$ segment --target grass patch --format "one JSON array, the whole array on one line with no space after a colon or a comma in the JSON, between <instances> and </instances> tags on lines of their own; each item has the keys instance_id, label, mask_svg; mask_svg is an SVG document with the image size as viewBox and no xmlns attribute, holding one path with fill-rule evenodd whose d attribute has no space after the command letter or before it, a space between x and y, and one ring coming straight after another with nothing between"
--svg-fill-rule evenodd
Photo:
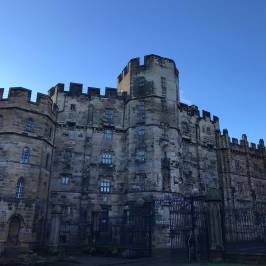
<instances>
[{"instance_id":1,"label":"grass patch","mask_svg":"<svg viewBox=\"0 0 266 266\"><path fill-rule=\"evenodd\" d=\"M187 264L183 264L171 265L174 266L259 266L257 265L251 264L235 263L218 262L213 263L209 262L204 263L204 262L202 263L195 263Z\"/></svg>"}]
</instances>

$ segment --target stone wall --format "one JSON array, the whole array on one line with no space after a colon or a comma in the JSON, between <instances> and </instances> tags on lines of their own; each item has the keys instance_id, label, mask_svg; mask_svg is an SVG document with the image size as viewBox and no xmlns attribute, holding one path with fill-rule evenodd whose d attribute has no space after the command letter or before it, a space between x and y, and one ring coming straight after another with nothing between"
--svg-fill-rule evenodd
<instances>
[{"instance_id":1,"label":"stone wall","mask_svg":"<svg viewBox=\"0 0 266 266\"><path fill-rule=\"evenodd\" d=\"M132 59L118 77L118 89L106 88L105 95L100 95L100 88L89 88L85 94L82 84L70 83L69 90L65 90L64 84L58 84L49 90L49 96L38 94L36 103L30 101L31 92L23 88L10 88L8 99L2 99L3 92L0 88L0 224L1 228L0 241L2 246L7 245L10 228L14 231L14 220L21 223L17 245L28 246L46 243L53 248L87 245L92 244L95 219L104 213L110 218L120 217L127 212L132 203L140 204L147 201L159 202L183 196L193 196L198 195L216 199L208 203L215 212L222 201L225 207L235 207L252 206L257 203L266 204L266 154L263 140L258 146L248 143L246 136L239 142L235 139L230 139L226 130L221 134L219 128L219 118L204 110L201 115L196 105L189 106L179 102L179 75L174 62L169 59L150 54L143 59L145 64L141 65L138 58ZM169 236L170 208L168 204L154 208L156 212L153 231L153 248L169 248L171 244ZM212 231L213 248L221 242L221 232ZM18 197L18 182L21 177L24 182L23 197ZM30 157L26 163L21 155L26 146ZM213 212L211 224L218 229L221 221L216 221Z\"/></svg>"},{"instance_id":2,"label":"stone wall","mask_svg":"<svg viewBox=\"0 0 266 266\"><path fill-rule=\"evenodd\" d=\"M38 93L36 102L30 102L31 91L21 88L11 88L7 99L0 99L0 206L0 217L1 223L0 244L2 250L4 246L14 246L27 247L37 245L42 241L44 227L44 223L46 219L49 182L53 150L53 145L55 126L55 114L53 110L53 103L49 97Z\"/></svg>"}]
</instances>

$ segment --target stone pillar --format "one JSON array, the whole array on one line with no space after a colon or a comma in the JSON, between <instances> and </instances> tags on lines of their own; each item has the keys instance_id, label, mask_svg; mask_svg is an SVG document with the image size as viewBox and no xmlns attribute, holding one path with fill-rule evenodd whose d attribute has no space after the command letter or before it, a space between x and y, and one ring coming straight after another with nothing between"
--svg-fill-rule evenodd
<instances>
[{"instance_id":1,"label":"stone pillar","mask_svg":"<svg viewBox=\"0 0 266 266\"><path fill-rule=\"evenodd\" d=\"M213 197L208 199L207 198L208 212L208 216L209 238L209 249L210 259L217 260L222 259L224 247L223 239L223 235L222 208L222 201L218 197L214 198Z\"/></svg>"}]
</instances>

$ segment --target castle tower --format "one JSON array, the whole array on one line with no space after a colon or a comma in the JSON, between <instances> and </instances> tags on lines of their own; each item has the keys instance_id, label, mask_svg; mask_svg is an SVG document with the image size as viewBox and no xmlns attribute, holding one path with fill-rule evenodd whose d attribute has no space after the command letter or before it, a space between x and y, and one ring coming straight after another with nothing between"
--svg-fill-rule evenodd
<instances>
[{"instance_id":1,"label":"castle tower","mask_svg":"<svg viewBox=\"0 0 266 266\"><path fill-rule=\"evenodd\" d=\"M128 158L127 167L128 172L127 176L128 192L127 198L129 202L142 200L144 202L150 199L159 200L171 197L175 194L182 193L179 184L181 177L180 160L181 138L178 126L179 114L178 106L179 102L178 71L173 60L154 55L145 56L143 65L139 65L139 59L132 59L124 70L118 77L118 91L123 92L127 92L130 97L126 103L125 112L125 121L127 148L127 154ZM154 243L157 247L169 245L169 241L168 232L162 232L160 239L155 239ZM168 221L167 213L163 213L164 218ZM156 226L155 230L163 230L160 226ZM155 223L162 223L159 220Z\"/></svg>"},{"instance_id":2,"label":"castle tower","mask_svg":"<svg viewBox=\"0 0 266 266\"><path fill-rule=\"evenodd\" d=\"M38 244L43 240L44 225L46 220L46 213L51 162L53 151L53 140L55 125L55 115L52 109L52 101L48 96L38 93L36 102L30 102L31 91L23 88L11 88L7 99L2 99L3 89L0 90L0 197L0 210L1 222L3 226L0 231L0 247L2 250L6 247L33 247Z\"/></svg>"},{"instance_id":3,"label":"castle tower","mask_svg":"<svg viewBox=\"0 0 266 266\"><path fill-rule=\"evenodd\" d=\"M140 66L140 62L139 58L135 58L130 60L127 66L123 69L122 73L118 77L118 85L117 87L119 92L125 92L133 98L138 98L148 96L156 96L161 97L169 101L178 102L180 101L179 92L179 83L178 79L179 74L174 61L171 59L165 58L155 55L148 55L144 57L144 64Z\"/></svg>"}]
</instances>

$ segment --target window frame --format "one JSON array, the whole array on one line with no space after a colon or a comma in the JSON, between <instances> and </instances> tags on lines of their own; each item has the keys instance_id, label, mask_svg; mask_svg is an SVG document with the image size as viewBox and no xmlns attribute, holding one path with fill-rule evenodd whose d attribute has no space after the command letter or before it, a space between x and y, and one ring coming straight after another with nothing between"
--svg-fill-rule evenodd
<instances>
[{"instance_id":1,"label":"window frame","mask_svg":"<svg viewBox=\"0 0 266 266\"><path fill-rule=\"evenodd\" d=\"M113 121L113 112L114 114L113 109L105 109L105 116L106 120L110 122Z\"/></svg>"},{"instance_id":2,"label":"window frame","mask_svg":"<svg viewBox=\"0 0 266 266\"><path fill-rule=\"evenodd\" d=\"M166 98L167 94L167 82L165 77L161 77L161 85L162 93L162 97Z\"/></svg>"},{"instance_id":3,"label":"window frame","mask_svg":"<svg viewBox=\"0 0 266 266\"><path fill-rule=\"evenodd\" d=\"M30 163L29 162L30 154L30 150L28 146L25 146L22 151L21 159L21 163L26 164Z\"/></svg>"},{"instance_id":4,"label":"window frame","mask_svg":"<svg viewBox=\"0 0 266 266\"><path fill-rule=\"evenodd\" d=\"M17 182L16 187L16 198L19 199L24 198L25 190L25 182L23 177L20 177Z\"/></svg>"},{"instance_id":5,"label":"window frame","mask_svg":"<svg viewBox=\"0 0 266 266\"><path fill-rule=\"evenodd\" d=\"M66 175L62 176L61 177L61 184L64 185L69 185L70 183L70 176Z\"/></svg>"},{"instance_id":6,"label":"window frame","mask_svg":"<svg viewBox=\"0 0 266 266\"><path fill-rule=\"evenodd\" d=\"M144 150L137 150L136 153L136 160L139 162L145 162L146 157L145 154L146 154Z\"/></svg>"},{"instance_id":7,"label":"window frame","mask_svg":"<svg viewBox=\"0 0 266 266\"><path fill-rule=\"evenodd\" d=\"M138 106L137 104L137 117L138 121L139 121L143 122L145 119L145 104L142 100L142 102L139 102Z\"/></svg>"},{"instance_id":8,"label":"window frame","mask_svg":"<svg viewBox=\"0 0 266 266\"><path fill-rule=\"evenodd\" d=\"M28 117L26 121L25 127L25 131L28 132L33 132L33 118L32 117Z\"/></svg>"},{"instance_id":9,"label":"window frame","mask_svg":"<svg viewBox=\"0 0 266 266\"><path fill-rule=\"evenodd\" d=\"M100 181L99 188L99 192L105 194L111 193L111 183L110 179L101 179Z\"/></svg>"},{"instance_id":10,"label":"window frame","mask_svg":"<svg viewBox=\"0 0 266 266\"><path fill-rule=\"evenodd\" d=\"M74 112L76 111L76 104L70 104L70 110Z\"/></svg>"},{"instance_id":11,"label":"window frame","mask_svg":"<svg viewBox=\"0 0 266 266\"><path fill-rule=\"evenodd\" d=\"M102 152L102 161L101 159L102 164L107 165L112 165L113 162L112 157L112 153L108 152L104 152L103 154Z\"/></svg>"},{"instance_id":12,"label":"window frame","mask_svg":"<svg viewBox=\"0 0 266 266\"><path fill-rule=\"evenodd\" d=\"M113 130L111 129L105 129L104 132L104 139L107 140L112 140L113 138Z\"/></svg>"}]
</instances>

